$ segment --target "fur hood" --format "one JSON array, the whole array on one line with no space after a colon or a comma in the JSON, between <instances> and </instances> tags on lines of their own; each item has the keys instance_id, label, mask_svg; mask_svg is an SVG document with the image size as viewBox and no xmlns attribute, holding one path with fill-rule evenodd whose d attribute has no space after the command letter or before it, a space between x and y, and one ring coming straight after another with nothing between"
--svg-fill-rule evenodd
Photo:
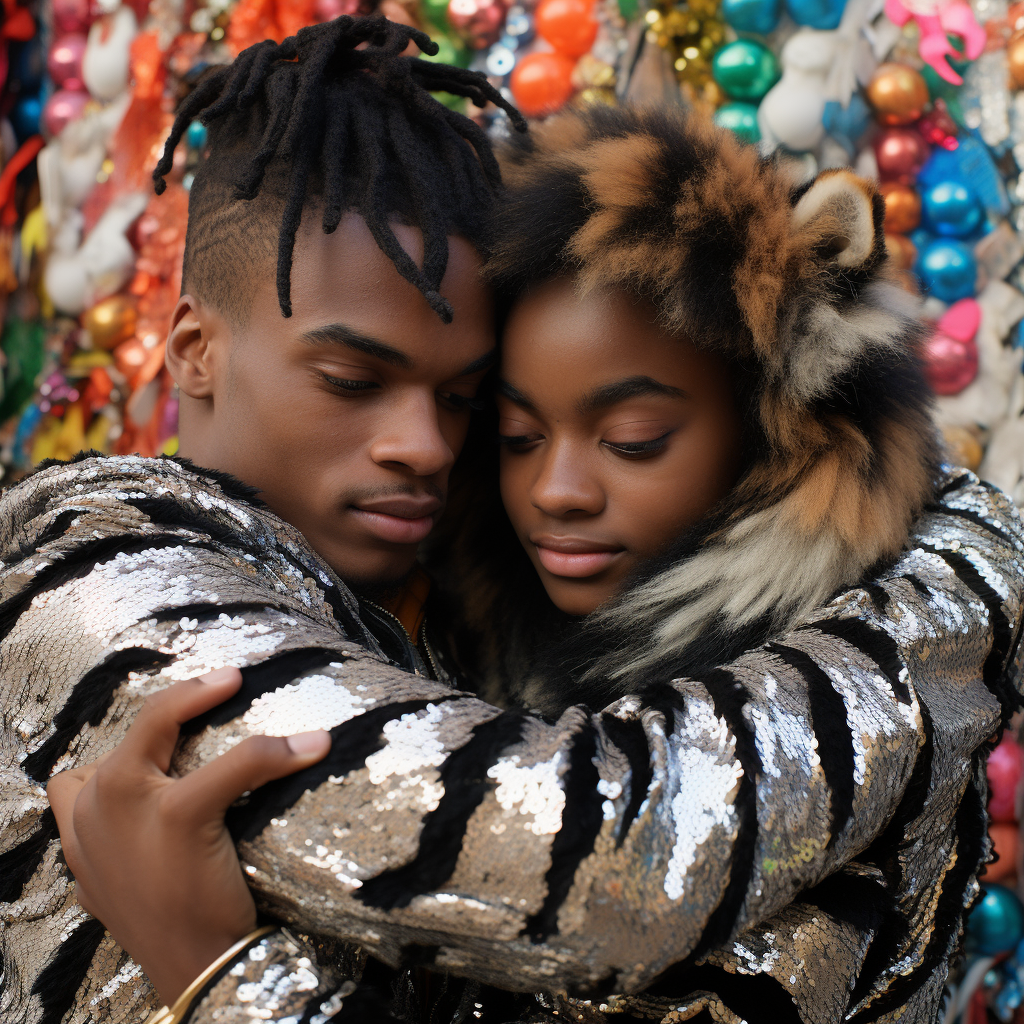
<instances>
[{"instance_id":1,"label":"fur hood","mask_svg":"<svg viewBox=\"0 0 1024 1024\"><path fill-rule=\"evenodd\" d=\"M919 359L922 330L916 303L890 276L883 231L884 202L873 185L844 170L824 171L808 186L796 187L778 167L696 114L676 109L636 110L597 107L556 116L508 145L502 161L508 194L487 272L507 300L556 273L574 273L581 291L618 286L653 299L665 326L728 358L745 381L748 465L733 490L706 519L642 572L625 593L564 633L545 664L511 664L512 635L545 629L533 613L540 584L522 566L510 527L497 543L493 528L461 535L458 580L478 635L502 631L485 643L485 656L506 688L534 707L557 690L552 677L584 672L588 691L567 689L547 704L551 710L587 697L603 700L709 666L805 618L812 610L900 551L912 521L933 495L940 457ZM501 598L510 578L520 581L515 600Z\"/></svg>"}]
</instances>

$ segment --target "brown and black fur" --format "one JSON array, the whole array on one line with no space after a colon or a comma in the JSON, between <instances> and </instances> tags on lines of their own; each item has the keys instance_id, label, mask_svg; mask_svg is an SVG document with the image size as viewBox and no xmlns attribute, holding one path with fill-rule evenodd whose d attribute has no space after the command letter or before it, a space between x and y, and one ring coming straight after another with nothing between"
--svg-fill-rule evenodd
<instances>
[{"instance_id":1,"label":"brown and black fur","mask_svg":"<svg viewBox=\"0 0 1024 1024\"><path fill-rule=\"evenodd\" d=\"M549 631L526 613L540 587L523 570L511 532L463 537L464 576L480 636L498 628L506 637L489 642L491 664L501 666L502 685L528 703L555 709L578 700L605 699L717 663L738 647L750 646L808 615L814 608L900 551L912 520L932 495L940 457L918 354L922 331L913 299L890 278L883 236L883 202L873 185L843 170L823 172L809 187L796 188L780 169L700 116L682 111L596 108L559 115L509 145L502 162L510 199L501 211L497 244L486 270L509 302L534 284L557 274L574 274L581 290L621 287L654 300L664 325L732 362L747 421L747 465L735 488L708 518L642 572L623 595L571 628L544 664L507 661L512 651ZM513 577L520 579L519 598L508 601L497 593Z\"/></svg>"}]
</instances>

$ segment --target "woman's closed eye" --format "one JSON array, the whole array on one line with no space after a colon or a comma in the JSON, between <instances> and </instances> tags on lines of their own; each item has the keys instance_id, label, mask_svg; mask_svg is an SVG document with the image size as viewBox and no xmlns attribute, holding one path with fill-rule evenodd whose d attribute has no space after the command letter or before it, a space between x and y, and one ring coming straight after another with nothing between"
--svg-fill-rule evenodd
<instances>
[{"instance_id":1,"label":"woman's closed eye","mask_svg":"<svg viewBox=\"0 0 1024 1024\"><path fill-rule=\"evenodd\" d=\"M674 432L670 430L656 438L642 441L617 441L603 440L602 444L616 454L628 459L637 460L653 457L663 451L666 447L669 436Z\"/></svg>"}]
</instances>

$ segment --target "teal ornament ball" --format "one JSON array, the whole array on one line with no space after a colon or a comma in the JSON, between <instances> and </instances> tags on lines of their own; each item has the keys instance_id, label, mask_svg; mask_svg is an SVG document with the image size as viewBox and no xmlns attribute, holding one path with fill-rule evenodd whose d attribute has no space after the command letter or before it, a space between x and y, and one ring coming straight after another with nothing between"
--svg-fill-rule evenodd
<instances>
[{"instance_id":1,"label":"teal ornament ball","mask_svg":"<svg viewBox=\"0 0 1024 1024\"><path fill-rule=\"evenodd\" d=\"M932 242L920 252L916 269L923 286L928 293L947 303L974 296L977 274L977 265L972 249L962 242L950 239L939 239Z\"/></svg>"},{"instance_id":2,"label":"teal ornament ball","mask_svg":"<svg viewBox=\"0 0 1024 1024\"><path fill-rule=\"evenodd\" d=\"M753 33L765 35L773 31L781 18L782 6L781 0L722 0L720 11L722 18L736 31L742 33Z\"/></svg>"},{"instance_id":3,"label":"teal ornament ball","mask_svg":"<svg viewBox=\"0 0 1024 1024\"><path fill-rule=\"evenodd\" d=\"M743 143L754 144L760 140L760 132L757 119L757 107L753 104L741 102L726 103L714 113L714 121L718 126L731 130Z\"/></svg>"},{"instance_id":4,"label":"teal ornament ball","mask_svg":"<svg viewBox=\"0 0 1024 1024\"><path fill-rule=\"evenodd\" d=\"M973 191L963 182L952 180L946 180L933 185L926 189L922 196L922 210L928 224L934 232L940 235L964 238L976 231L982 218L981 206Z\"/></svg>"},{"instance_id":5,"label":"teal ornament ball","mask_svg":"<svg viewBox=\"0 0 1024 1024\"><path fill-rule=\"evenodd\" d=\"M1014 949L1024 935L1024 909L1015 893L1007 887L993 883L982 885L983 895L971 911L966 923L966 937L969 950L984 956L995 956Z\"/></svg>"},{"instance_id":6,"label":"teal ornament ball","mask_svg":"<svg viewBox=\"0 0 1024 1024\"><path fill-rule=\"evenodd\" d=\"M712 72L714 80L732 99L754 103L758 103L781 76L776 56L765 46L753 40L741 39L724 46L717 51L712 61Z\"/></svg>"},{"instance_id":7,"label":"teal ornament ball","mask_svg":"<svg viewBox=\"0 0 1024 1024\"><path fill-rule=\"evenodd\" d=\"M208 134L206 126L200 120L193 120L188 127L186 135L187 141L187 145L194 150L202 150L206 145Z\"/></svg>"},{"instance_id":8,"label":"teal ornament ball","mask_svg":"<svg viewBox=\"0 0 1024 1024\"><path fill-rule=\"evenodd\" d=\"M846 4L846 0L786 0L786 7L790 15L797 24L821 30L834 30L839 26Z\"/></svg>"}]
</instances>

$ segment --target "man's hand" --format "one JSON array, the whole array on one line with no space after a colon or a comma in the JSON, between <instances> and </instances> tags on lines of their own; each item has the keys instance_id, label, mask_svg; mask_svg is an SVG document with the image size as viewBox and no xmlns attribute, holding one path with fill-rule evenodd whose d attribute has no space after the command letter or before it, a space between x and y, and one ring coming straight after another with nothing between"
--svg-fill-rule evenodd
<instances>
[{"instance_id":1,"label":"man's hand","mask_svg":"<svg viewBox=\"0 0 1024 1024\"><path fill-rule=\"evenodd\" d=\"M285 738L252 737L182 779L167 775L182 724L227 699L239 689L242 674L236 669L222 669L175 685L149 698L120 745L95 763L56 775L46 788L61 835L64 856L75 877L79 904L98 919L142 968L168 1006L213 960L256 927L256 910L223 818L227 808L245 792L318 762L330 749L330 735L322 730Z\"/></svg>"}]
</instances>

